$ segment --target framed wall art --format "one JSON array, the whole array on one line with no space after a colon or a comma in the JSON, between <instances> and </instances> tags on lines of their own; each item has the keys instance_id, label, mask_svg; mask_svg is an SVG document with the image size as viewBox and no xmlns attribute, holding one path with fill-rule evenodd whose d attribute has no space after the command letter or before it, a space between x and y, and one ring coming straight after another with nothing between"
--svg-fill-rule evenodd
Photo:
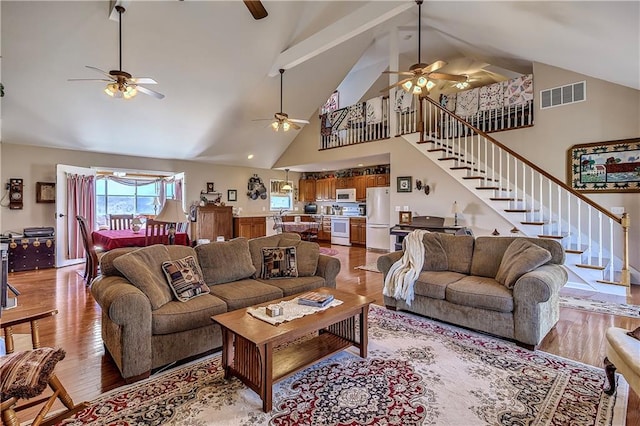
<instances>
[{"instance_id":1,"label":"framed wall art","mask_svg":"<svg viewBox=\"0 0 640 426\"><path fill-rule=\"evenodd\" d=\"M228 201L237 201L237 191L238 190L230 189L227 191L227 195Z\"/></svg>"},{"instance_id":2,"label":"framed wall art","mask_svg":"<svg viewBox=\"0 0 640 426\"><path fill-rule=\"evenodd\" d=\"M412 192L412 177L410 176L406 176L402 177L397 177L397 192Z\"/></svg>"},{"instance_id":3,"label":"framed wall art","mask_svg":"<svg viewBox=\"0 0 640 426\"><path fill-rule=\"evenodd\" d=\"M214 182L207 182L206 185L206 191L207 193L211 193L215 192L214 187Z\"/></svg>"},{"instance_id":4,"label":"framed wall art","mask_svg":"<svg viewBox=\"0 0 640 426\"><path fill-rule=\"evenodd\" d=\"M412 215L411 211L403 211L399 212L399 223L402 224L410 224L412 221Z\"/></svg>"},{"instance_id":5,"label":"framed wall art","mask_svg":"<svg viewBox=\"0 0 640 426\"><path fill-rule=\"evenodd\" d=\"M55 203L56 190L55 189L55 183L43 182L36 182L36 203Z\"/></svg>"},{"instance_id":6,"label":"framed wall art","mask_svg":"<svg viewBox=\"0 0 640 426\"><path fill-rule=\"evenodd\" d=\"M581 192L590 193L623 192L640 192L640 138L574 145L568 150L567 161L568 184L574 189Z\"/></svg>"}]
</instances>

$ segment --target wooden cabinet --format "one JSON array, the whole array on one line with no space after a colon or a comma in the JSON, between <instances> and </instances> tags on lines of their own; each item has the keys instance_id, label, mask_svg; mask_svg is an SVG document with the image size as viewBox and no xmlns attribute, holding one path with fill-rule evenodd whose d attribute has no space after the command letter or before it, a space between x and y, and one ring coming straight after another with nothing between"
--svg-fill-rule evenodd
<instances>
[{"instance_id":1,"label":"wooden cabinet","mask_svg":"<svg viewBox=\"0 0 640 426\"><path fill-rule=\"evenodd\" d=\"M330 241L331 239L331 217L329 216L323 216L318 235L318 240L321 241Z\"/></svg>"},{"instance_id":2,"label":"wooden cabinet","mask_svg":"<svg viewBox=\"0 0 640 426\"><path fill-rule=\"evenodd\" d=\"M354 186L356 190L356 200L360 201L365 200L366 200L366 177L368 176L363 175L361 176L357 176L353 178Z\"/></svg>"},{"instance_id":3,"label":"wooden cabinet","mask_svg":"<svg viewBox=\"0 0 640 426\"><path fill-rule=\"evenodd\" d=\"M365 175L366 179L365 186L366 188L373 187L385 187L390 185L390 174L377 174L375 175Z\"/></svg>"},{"instance_id":4,"label":"wooden cabinet","mask_svg":"<svg viewBox=\"0 0 640 426\"><path fill-rule=\"evenodd\" d=\"M266 217L236 217L233 221L233 231L234 237L244 237L248 239L266 236Z\"/></svg>"},{"instance_id":5,"label":"wooden cabinet","mask_svg":"<svg viewBox=\"0 0 640 426\"><path fill-rule=\"evenodd\" d=\"M316 195L315 199L321 201L334 201L336 196L336 178L325 178L323 179L317 179L316 184L315 192L316 190Z\"/></svg>"},{"instance_id":6,"label":"wooden cabinet","mask_svg":"<svg viewBox=\"0 0 640 426\"><path fill-rule=\"evenodd\" d=\"M350 218L350 244L364 245L366 246L366 218Z\"/></svg>"},{"instance_id":7,"label":"wooden cabinet","mask_svg":"<svg viewBox=\"0 0 640 426\"><path fill-rule=\"evenodd\" d=\"M230 240L233 236L233 215L231 206L210 206L198 206L196 212L196 222L191 224L191 238L193 242L199 239L208 239L212 242L216 240L218 236L224 236L225 240Z\"/></svg>"},{"instance_id":8,"label":"wooden cabinet","mask_svg":"<svg viewBox=\"0 0 640 426\"><path fill-rule=\"evenodd\" d=\"M316 179L299 179L299 201L304 202L312 202L316 200Z\"/></svg>"}]
</instances>

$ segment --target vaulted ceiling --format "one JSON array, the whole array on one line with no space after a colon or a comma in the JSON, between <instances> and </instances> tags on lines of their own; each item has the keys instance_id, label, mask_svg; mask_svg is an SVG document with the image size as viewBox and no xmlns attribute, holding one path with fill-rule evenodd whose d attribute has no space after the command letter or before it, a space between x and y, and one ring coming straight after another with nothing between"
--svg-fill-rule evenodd
<instances>
[{"instance_id":1,"label":"vaulted ceiling","mask_svg":"<svg viewBox=\"0 0 640 426\"><path fill-rule=\"evenodd\" d=\"M402 67L415 63L417 10L414 1L262 1L270 16L256 22L241 1L125 1L126 10L123 20L123 69L138 77L153 77L159 84L150 87L167 96L161 100L140 94L132 100L113 99L103 94L103 82L68 82L68 78L100 78L100 74L84 67L90 65L107 71L118 68L118 22L110 19L111 5L105 1L2 1L1 65L5 96L2 100L2 142L164 158L190 159L220 164L270 168L298 133L276 133L268 128L268 121L252 121L259 118L270 118L279 108L279 68L284 66L284 111L294 118L310 118L353 69L371 67L383 70L389 62L389 31L398 27ZM529 71L534 60L640 90L640 3L603 1L530 2L512 1L480 2L424 1L422 17L422 60L428 63L440 58L451 62L447 71L471 73L483 69L501 73ZM355 98L371 88L388 86L388 79L376 73Z\"/></svg>"}]
</instances>

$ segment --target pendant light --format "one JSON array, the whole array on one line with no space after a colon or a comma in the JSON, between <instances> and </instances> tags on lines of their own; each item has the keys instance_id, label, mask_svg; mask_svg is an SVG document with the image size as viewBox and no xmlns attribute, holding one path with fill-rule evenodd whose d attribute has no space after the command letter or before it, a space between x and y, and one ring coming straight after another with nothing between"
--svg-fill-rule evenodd
<instances>
[{"instance_id":1,"label":"pendant light","mask_svg":"<svg viewBox=\"0 0 640 426\"><path fill-rule=\"evenodd\" d=\"M285 184L280 189L286 192L290 192L293 189L291 185L289 184L289 180L288 176L289 168L285 169L286 175L285 180Z\"/></svg>"}]
</instances>

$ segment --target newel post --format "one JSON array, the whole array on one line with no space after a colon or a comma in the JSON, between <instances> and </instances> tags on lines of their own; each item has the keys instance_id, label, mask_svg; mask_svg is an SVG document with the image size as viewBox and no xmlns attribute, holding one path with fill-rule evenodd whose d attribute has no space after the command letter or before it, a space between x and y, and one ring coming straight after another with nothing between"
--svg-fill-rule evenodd
<instances>
[{"instance_id":1,"label":"newel post","mask_svg":"<svg viewBox=\"0 0 640 426\"><path fill-rule=\"evenodd\" d=\"M630 287L630 280L629 257L629 249L628 234L629 234L630 220L629 215L626 211L622 216L621 220L621 224L623 232L623 255L621 275L621 284L627 287Z\"/></svg>"}]
</instances>

